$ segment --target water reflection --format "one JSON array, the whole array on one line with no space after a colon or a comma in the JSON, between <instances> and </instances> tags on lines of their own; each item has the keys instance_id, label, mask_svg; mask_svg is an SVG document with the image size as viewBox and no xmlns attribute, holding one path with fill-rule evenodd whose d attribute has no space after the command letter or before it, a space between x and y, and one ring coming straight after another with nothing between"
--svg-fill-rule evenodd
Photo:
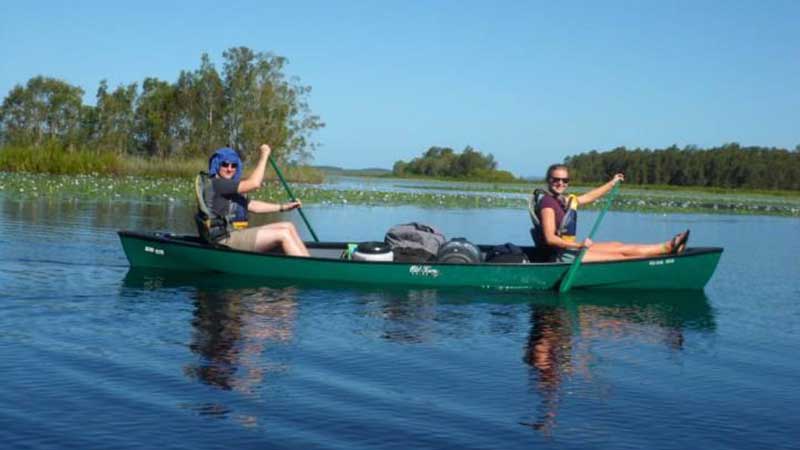
<instances>
[{"instance_id":1,"label":"water reflection","mask_svg":"<svg viewBox=\"0 0 800 450\"><path fill-rule=\"evenodd\" d=\"M591 380L592 349L593 343L628 340L638 344L656 344L664 346L668 351L678 352L683 351L687 330L711 331L715 329L714 317L707 298L702 291L672 292L584 292L576 291L559 299L559 304L531 304L530 321L531 327L524 350L523 361L531 367L531 384L539 394L540 401L534 421L526 424L550 436L555 428L565 382L575 376L583 376L586 380Z\"/></svg>"},{"instance_id":2,"label":"water reflection","mask_svg":"<svg viewBox=\"0 0 800 450\"><path fill-rule=\"evenodd\" d=\"M362 309L362 314L376 320L372 323L379 329L376 333L381 339L401 343L419 343L431 340L437 331L435 326L437 322L437 306L439 294L436 290L429 289L401 290L389 290L382 291L372 290L353 291Z\"/></svg>"},{"instance_id":3,"label":"water reflection","mask_svg":"<svg viewBox=\"0 0 800 450\"><path fill-rule=\"evenodd\" d=\"M549 293L518 294L481 291L387 288L358 288L347 286L326 286L324 298L351 300L345 308L353 307L358 320L350 322L355 333L397 343L413 345L445 339L455 342L473 338L477 333L518 338L519 347L534 401L530 419L521 422L549 436L555 430L565 392L577 382L597 383L592 373L601 352L608 352L608 343L623 346L607 356L614 357L638 345L653 345L678 355L696 333L713 333L717 326L708 299L702 291L676 292L593 292L575 291L565 296ZM286 285L264 286L264 280L233 276L201 277L197 275L132 269L125 278L125 286L149 290L176 288L187 292L193 303L189 348L198 357L185 365L184 374L194 380L221 390L258 398L271 377L284 373L290 367L280 346L293 342L298 312L298 298L319 292L314 288L299 289ZM189 406L200 414L222 417L231 416L231 408L215 403ZM237 419L247 426L257 426L259 414L242 414L240 410Z\"/></svg>"},{"instance_id":4,"label":"water reflection","mask_svg":"<svg viewBox=\"0 0 800 450\"><path fill-rule=\"evenodd\" d=\"M125 276L124 287L151 290L175 288L187 291L193 302L191 325L192 329L189 348L198 357L184 366L184 373L187 377L224 391L233 391L254 398L259 397L261 389L269 376L286 372L289 363L276 356L264 357L269 350L292 341L297 313L296 291L291 287L265 287L254 279L226 276L212 276L198 277L197 274L131 269ZM232 411L223 404L188 405L200 414L225 417ZM258 423L255 415L239 415L236 419L249 426L254 426Z\"/></svg>"},{"instance_id":5,"label":"water reflection","mask_svg":"<svg viewBox=\"0 0 800 450\"><path fill-rule=\"evenodd\" d=\"M293 327L296 316L296 304L293 289L275 289L264 288L255 290L196 290L194 317L191 323L194 330L189 348L200 357L197 362L186 366L184 373L206 384L225 390L233 390L253 394L267 373L285 371L285 365L279 362L263 363L261 356L269 345L289 342L293 335Z\"/></svg>"}]
</instances>

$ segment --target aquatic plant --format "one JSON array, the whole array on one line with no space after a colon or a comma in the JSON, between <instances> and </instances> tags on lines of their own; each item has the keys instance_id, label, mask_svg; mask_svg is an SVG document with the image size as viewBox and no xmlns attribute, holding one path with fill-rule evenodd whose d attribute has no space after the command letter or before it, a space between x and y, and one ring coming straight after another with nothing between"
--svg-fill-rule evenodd
<instances>
[{"instance_id":1,"label":"aquatic plant","mask_svg":"<svg viewBox=\"0 0 800 450\"><path fill-rule=\"evenodd\" d=\"M528 193L461 189L453 189L446 184L437 183L435 188L405 185L389 181L378 182L367 179L349 179L347 183L334 181L326 184L293 183L293 192L307 205L341 206L346 205L412 205L435 208L526 208ZM189 178L167 178L93 175L58 175L0 172L0 194L12 199L39 198L44 197L63 200L111 202L115 201L164 202L194 202L193 184ZM626 211L779 215L800 217L800 197L781 197L753 194L716 194L689 191L673 192L625 189L617 197L611 209ZM286 201L286 194L281 185L274 180L266 183L265 188L256 192L253 198L277 202Z\"/></svg>"}]
</instances>

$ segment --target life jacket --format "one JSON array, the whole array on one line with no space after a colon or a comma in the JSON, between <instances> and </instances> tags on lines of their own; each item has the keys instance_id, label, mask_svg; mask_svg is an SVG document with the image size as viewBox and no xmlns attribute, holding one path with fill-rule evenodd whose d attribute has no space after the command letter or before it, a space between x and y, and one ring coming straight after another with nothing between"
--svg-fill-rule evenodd
<instances>
[{"instance_id":1,"label":"life jacket","mask_svg":"<svg viewBox=\"0 0 800 450\"><path fill-rule=\"evenodd\" d=\"M569 195L565 197L557 197L547 191L536 188L529 199L528 208L533 226L531 233L537 247L543 248L547 246L542 227L540 214L541 210L541 203L545 196L555 197L558 200L565 212L563 217L561 223L557 224L556 235L567 241L574 242L576 238L577 224L577 211L578 205L577 196L573 195Z\"/></svg>"},{"instance_id":2,"label":"life jacket","mask_svg":"<svg viewBox=\"0 0 800 450\"><path fill-rule=\"evenodd\" d=\"M195 217L198 233L206 242L213 243L229 236L232 231L248 227L246 208L241 204L231 200L226 215L221 215L212 210L213 200L215 195L211 176L206 172L200 172L197 176L195 182L195 193L198 206L198 211Z\"/></svg>"}]
</instances>

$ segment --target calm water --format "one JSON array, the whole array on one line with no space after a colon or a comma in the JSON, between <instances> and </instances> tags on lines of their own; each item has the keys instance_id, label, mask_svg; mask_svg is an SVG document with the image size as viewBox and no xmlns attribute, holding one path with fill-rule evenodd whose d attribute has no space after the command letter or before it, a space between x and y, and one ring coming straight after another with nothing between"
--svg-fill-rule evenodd
<instances>
[{"instance_id":1,"label":"calm water","mask_svg":"<svg viewBox=\"0 0 800 450\"><path fill-rule=\"evenodd\" d=\"M687 227L692 229L692 244L725 246L722 262L704 293L526 294L276 285L265 281L232 277L215 278L130 271L114 231L121 229L191 231L191 209L183 205L105 204L36 201L19 203L0 194L0 377L0 449L79 448L83 449L172 448L331 448L354 449L462 448L469 449L564 448L755 449L800 448L800 359L795 355L800 339L800 220L769 217L608 213L598 239L648 240L665 238ZM379 240L390 225L415 220L438 225L449 237L464 236L481 243L528 242L525 210L442 210L418 208L310 207L305 211L322 240ZM582 232L587 232L595 216L582 215Z\"/></svg>"}]
</instances>

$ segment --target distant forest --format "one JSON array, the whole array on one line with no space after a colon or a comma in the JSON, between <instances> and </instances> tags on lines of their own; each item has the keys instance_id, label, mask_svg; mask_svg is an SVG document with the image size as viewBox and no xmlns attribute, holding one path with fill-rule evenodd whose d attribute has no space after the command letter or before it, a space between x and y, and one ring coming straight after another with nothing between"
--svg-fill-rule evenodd
<instances>
[{"instance_id":1,"label":"distant forest","mask_svg":"<svg viewBox=\"0 0 800 450\"><path fill-rule=\"evenodd\" d=\"M624 172L628 183L646 185L666 185L734 188L800 190L800 144L792 151L784 149L759 147L743 147L734 142L717 147L706 149L689 146L682 149L674 146L663 149L628 149L621 147L605 152L591 151L566 158L565 163L571 168L570 175L575 181L589 183L607 181L614 172Z\"/></svg>"},{"instance_id":2,"label":"distant forest","mask_svg":"<svg viewBox=\"0 0 800 450\"><path fill-rule=\"evenodd\" d=\"M461 153L456 153L452 148L432 146L421 157L415 158L408 162L402 160L395 162L392 172L394 176L427 176L499 182L511 181L515 180L513 174L507 171L497 169L497 164L492 154L484 154L468 145Z\"/></svg>"},{"instance_id":3,"label":"distant forest","mask_svg":"<svg viewBox=\"0 0 800 450\"><path fill-rule=\"evenodd\" d=\"M223 52L223 69L219 72L204 53L197 69L181 71L175 83L147 77L140 84L133 83L112 88L103 80L96 91L94 106L83 104L83 89L58 79L42 76L33 77L24 85L16 85L4 99L0 108L0 146L39 149L43 148L106 152L164 158L208 155L215 148L227 146L245 150L256 149L261 142L270 143L278 159L302 160L311 155L315 145L309 139L310 133L324 125L317 116L312 114L306 100L311 87L298 85L294 79L287 79L283 72L287 59L268 53L255 52L247 47L235 47Z\"/></svg>"}]
</instances>

